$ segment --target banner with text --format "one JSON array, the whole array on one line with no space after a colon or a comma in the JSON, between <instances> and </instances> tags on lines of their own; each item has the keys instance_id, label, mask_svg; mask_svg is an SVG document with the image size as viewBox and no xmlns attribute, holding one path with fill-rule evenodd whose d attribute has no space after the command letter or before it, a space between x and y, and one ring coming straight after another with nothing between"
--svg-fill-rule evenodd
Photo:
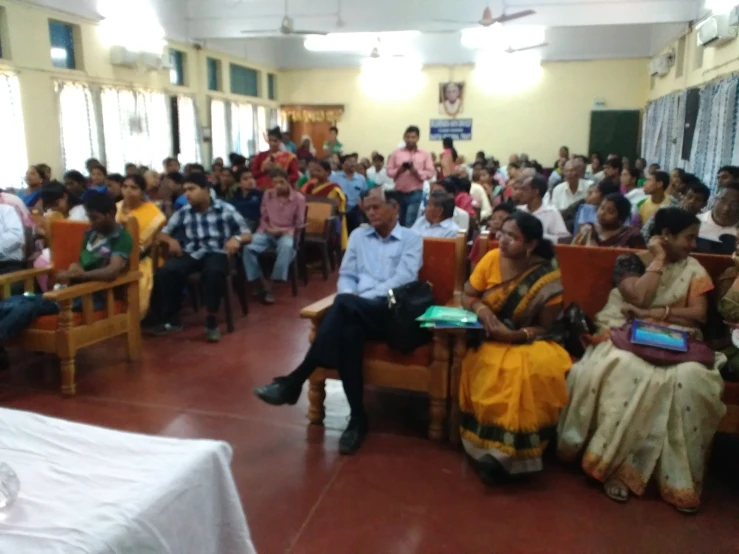
<instances>
[{"instance_id":1,"label":"banner with text","mask_svg":"<svg viewBox=\"0 0 739 554\"><path fill-rule=\"evenodd\" d=\"M446 137L450 137L454 140L471 140L472 136L472 119L432 119L430 122L430 140L439 141Z\"/></svg>"}]
</instances>

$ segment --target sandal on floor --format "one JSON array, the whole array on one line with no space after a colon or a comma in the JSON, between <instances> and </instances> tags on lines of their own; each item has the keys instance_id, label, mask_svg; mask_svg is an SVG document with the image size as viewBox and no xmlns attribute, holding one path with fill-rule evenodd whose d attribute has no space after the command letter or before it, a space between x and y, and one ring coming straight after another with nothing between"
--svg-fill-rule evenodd
<instances>
[{"instance_id":1,"label":"sandal on floor","mask_svg":"<svg viewBox=\"0 0 739 554\"><path fill-rule=\"evenodd\" d=\"M699 507L687 508L676 507L677 510L681 513L687 515L692 515L696 514L699 510Z\"/></svg>"},{"instance_id":2,"label":"sandal on floor","mask_svg":"<svg viewBox=\"0 0 739 554\"><path fill-rule=\"evenodd\" d=\"M627 486L621 481L617 479L610 479L604 483L604 493L611 499L620 503L624 503L628 501L629 497L629 491Z\"/></svg>"}]
</instances>

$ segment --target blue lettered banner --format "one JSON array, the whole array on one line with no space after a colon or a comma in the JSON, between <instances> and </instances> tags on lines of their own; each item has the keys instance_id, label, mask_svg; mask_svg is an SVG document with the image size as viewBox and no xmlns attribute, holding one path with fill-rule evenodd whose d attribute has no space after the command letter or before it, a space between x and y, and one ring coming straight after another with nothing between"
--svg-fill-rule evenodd
<instances>
[{"instance_id":1,"label":"blue lettered banner","mask_svg":"<svg viewBox=\"0 0 739 554\"><path fill-rule=\"evenodd\" d=\"M472 119L432 119L430 122L430 140L439 141L446 137L449 137L455 140L471 140L472 136Z\"/></svg>"}]
</instances>

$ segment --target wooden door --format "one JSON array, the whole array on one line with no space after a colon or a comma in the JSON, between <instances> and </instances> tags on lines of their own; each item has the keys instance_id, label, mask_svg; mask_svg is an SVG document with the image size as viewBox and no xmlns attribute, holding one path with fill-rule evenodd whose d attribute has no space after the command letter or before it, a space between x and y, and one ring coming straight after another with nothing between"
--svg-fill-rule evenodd
<instances>
[{"instance_id":1,"label":"wooden door","mask_svg":"<svg viewBox=\"0 0 739 554\"><path fill-rule=\"evenodd\" d=\"M318 159L324 158L328 153L323 153L323 145L329 136L329 130L333 123L331 122L291 122L290 129L291 138L299 148L303 135L308 135L311 139L312 143L316 150L316 155Z\"/></svg>"}]
</instances>

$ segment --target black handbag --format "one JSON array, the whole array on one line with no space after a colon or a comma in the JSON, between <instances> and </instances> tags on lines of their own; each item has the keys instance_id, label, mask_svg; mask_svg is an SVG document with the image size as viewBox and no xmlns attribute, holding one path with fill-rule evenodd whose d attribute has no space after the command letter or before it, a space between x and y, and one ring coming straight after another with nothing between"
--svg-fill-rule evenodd
<instances>
[{"instance_id":1,"label":"black handbag","mask_svg":"<svg viewBox=\"0 0 739 554\"><path fill-rule=\"evenodd\" d=\"M427 309L435 304L430 282L415 281L395 288L388 291L388 299L389 316L388 323L388 337L387 341L391 349L395 350L403 354L409 354L419 347L430 342L432 336L429 330L421 328L419 322L415 320L425 313Z\"/></svg>"}]
</instances>

